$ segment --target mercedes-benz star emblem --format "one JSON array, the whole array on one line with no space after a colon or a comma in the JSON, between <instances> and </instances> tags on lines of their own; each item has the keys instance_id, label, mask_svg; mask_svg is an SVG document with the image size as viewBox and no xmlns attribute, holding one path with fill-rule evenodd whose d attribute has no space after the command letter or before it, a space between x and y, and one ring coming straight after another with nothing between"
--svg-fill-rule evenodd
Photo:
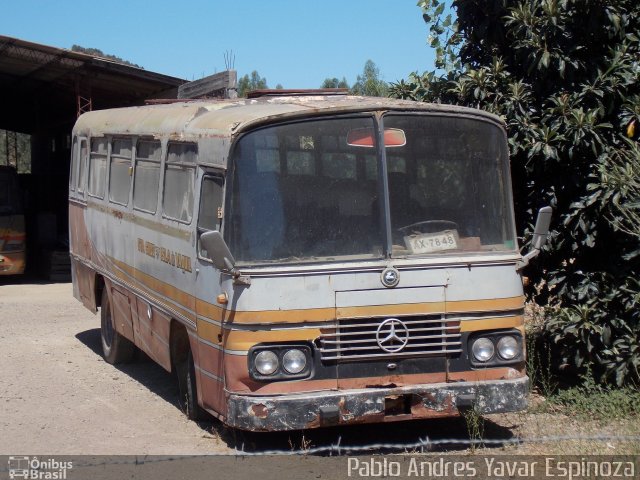
<instances>
[{"instance_id":1,"label":"mercedes-benz star emblem","mask_svg":"<svg viewBox=\"0 0 640 480\"><path fill-rule=\"evenodd\" d=\"M381 279L382 283L385 287L390 287L388 288L394 287L398 284L400 279L398 270L392 267L384 269L381 275Z\"/></svg>"},{"instance_id":2,"label":"mercedes-benz star emblem","mask_svg":"<svg viewBox=\"0 0 640 480\"><path fill-rule=\"evenodd\" d=\"M394 318L388 318L381 323L377 329L376 334L376 341L379 347L384 351L388 353L395 353L401 351L407 344L409 340L409 331L406 325L398 319Z\"/></svg>"}]
</instances>

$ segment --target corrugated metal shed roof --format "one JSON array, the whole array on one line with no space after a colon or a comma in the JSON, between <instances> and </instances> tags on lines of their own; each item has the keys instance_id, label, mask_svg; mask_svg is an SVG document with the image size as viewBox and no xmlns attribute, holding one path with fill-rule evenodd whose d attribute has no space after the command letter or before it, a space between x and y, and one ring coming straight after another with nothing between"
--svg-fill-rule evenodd
<instances>
[{"instance_id":1,"label":"corrugated metal shed roof","mask_svg":"<svg viewBox=\"0 0 640 480\"><path fill-rule=\"evenodd\" d=\"M10 90L13 95L22 95L26 98L37 94L39 89L46 85L47 90L63 90L75 95L77 87L90 89L92 97L99 99L114 99L120 96L125 100L133 98L145 99L154 96L161 96L166 90L173 89L186 82L185 80L118 63L109 59L34 43L10 37L0 36L0 90L5 91ZM107 100L97 100L102 103Z\"/></svg>"}]
</instances>

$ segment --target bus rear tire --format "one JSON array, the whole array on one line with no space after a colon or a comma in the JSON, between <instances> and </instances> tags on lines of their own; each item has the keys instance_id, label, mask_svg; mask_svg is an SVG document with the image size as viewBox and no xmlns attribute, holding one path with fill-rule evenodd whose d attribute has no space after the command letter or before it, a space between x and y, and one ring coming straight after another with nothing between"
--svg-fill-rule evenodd
<instances>
[{"instance_id":1,"label":"bus rear tire","mask_svg":"<svg viewBox=\"0 0 640 480\"><path fill-rule=\"evenodd\" d=\"M101 307L101 341L104 359L107 363L114 364L125 363L130 362L135 352L135 345L129 340L116 331L111 311L111 307L106 287L102 290Z\"/></svg>"}]
</instances>

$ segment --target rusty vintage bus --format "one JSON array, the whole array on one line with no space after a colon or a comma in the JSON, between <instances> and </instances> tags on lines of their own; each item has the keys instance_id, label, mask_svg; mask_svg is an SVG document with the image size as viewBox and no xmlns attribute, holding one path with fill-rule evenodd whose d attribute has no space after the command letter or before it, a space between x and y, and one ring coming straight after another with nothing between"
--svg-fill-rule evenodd
<instances>
[{"instance_id":1,"label":"rusty vintage bus","mask_svg":"<svg viewBox=\"0 0 640 480\"><path fill-rule=\"evenodd\" d=\"M111 363L126 362L138 347L168 371L176 373L185 410L194 420L206 411L233 427L255 431L299 429L340 424L393 421L456 415L464 408L475 408L481 413L516 411L525 407L528 381L525 371L524 300L520 269L544 242L548 220L546 212L538 226L535 249L524 258L519 252L515 234L505 127L498 117L473 109L322 92L272 92L246 99L189 101L92 112L82 115L74 126L69 215L74 296L93 312L101 309L101 335L105 360Z\"/></svg>"},{"instance_id":2,"label":"rusty vintage bus","mask_svg":"<svg viewBox=\"0 0 640 480\"><path fill-rule=\"evenodd\" d=\"M11 166L0 166L0 275L18 275L24 273L26 260L26 240L25 219L23 209L23 195L19 185L17 171Z\"/></svg>"}]
</instances>

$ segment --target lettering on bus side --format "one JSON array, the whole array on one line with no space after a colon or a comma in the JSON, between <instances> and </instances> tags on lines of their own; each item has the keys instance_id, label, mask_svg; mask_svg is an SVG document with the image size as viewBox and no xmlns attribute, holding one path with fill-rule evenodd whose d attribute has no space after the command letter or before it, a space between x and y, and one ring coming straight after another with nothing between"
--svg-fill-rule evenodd
<instances>
[{"instance_id":1,"label":"lettering on bus side","mask_svg":"<svg viewBox=\"0 0 640 480\"><path fill-rule=\"evenodd\" d=\"M158 246L151 242L138 237L137 242L137 247L138 251L150 257L165 263L186 272L192 272L191 258L178 252L170 250L166 248Z\"/></svg>"}]
</instances>

